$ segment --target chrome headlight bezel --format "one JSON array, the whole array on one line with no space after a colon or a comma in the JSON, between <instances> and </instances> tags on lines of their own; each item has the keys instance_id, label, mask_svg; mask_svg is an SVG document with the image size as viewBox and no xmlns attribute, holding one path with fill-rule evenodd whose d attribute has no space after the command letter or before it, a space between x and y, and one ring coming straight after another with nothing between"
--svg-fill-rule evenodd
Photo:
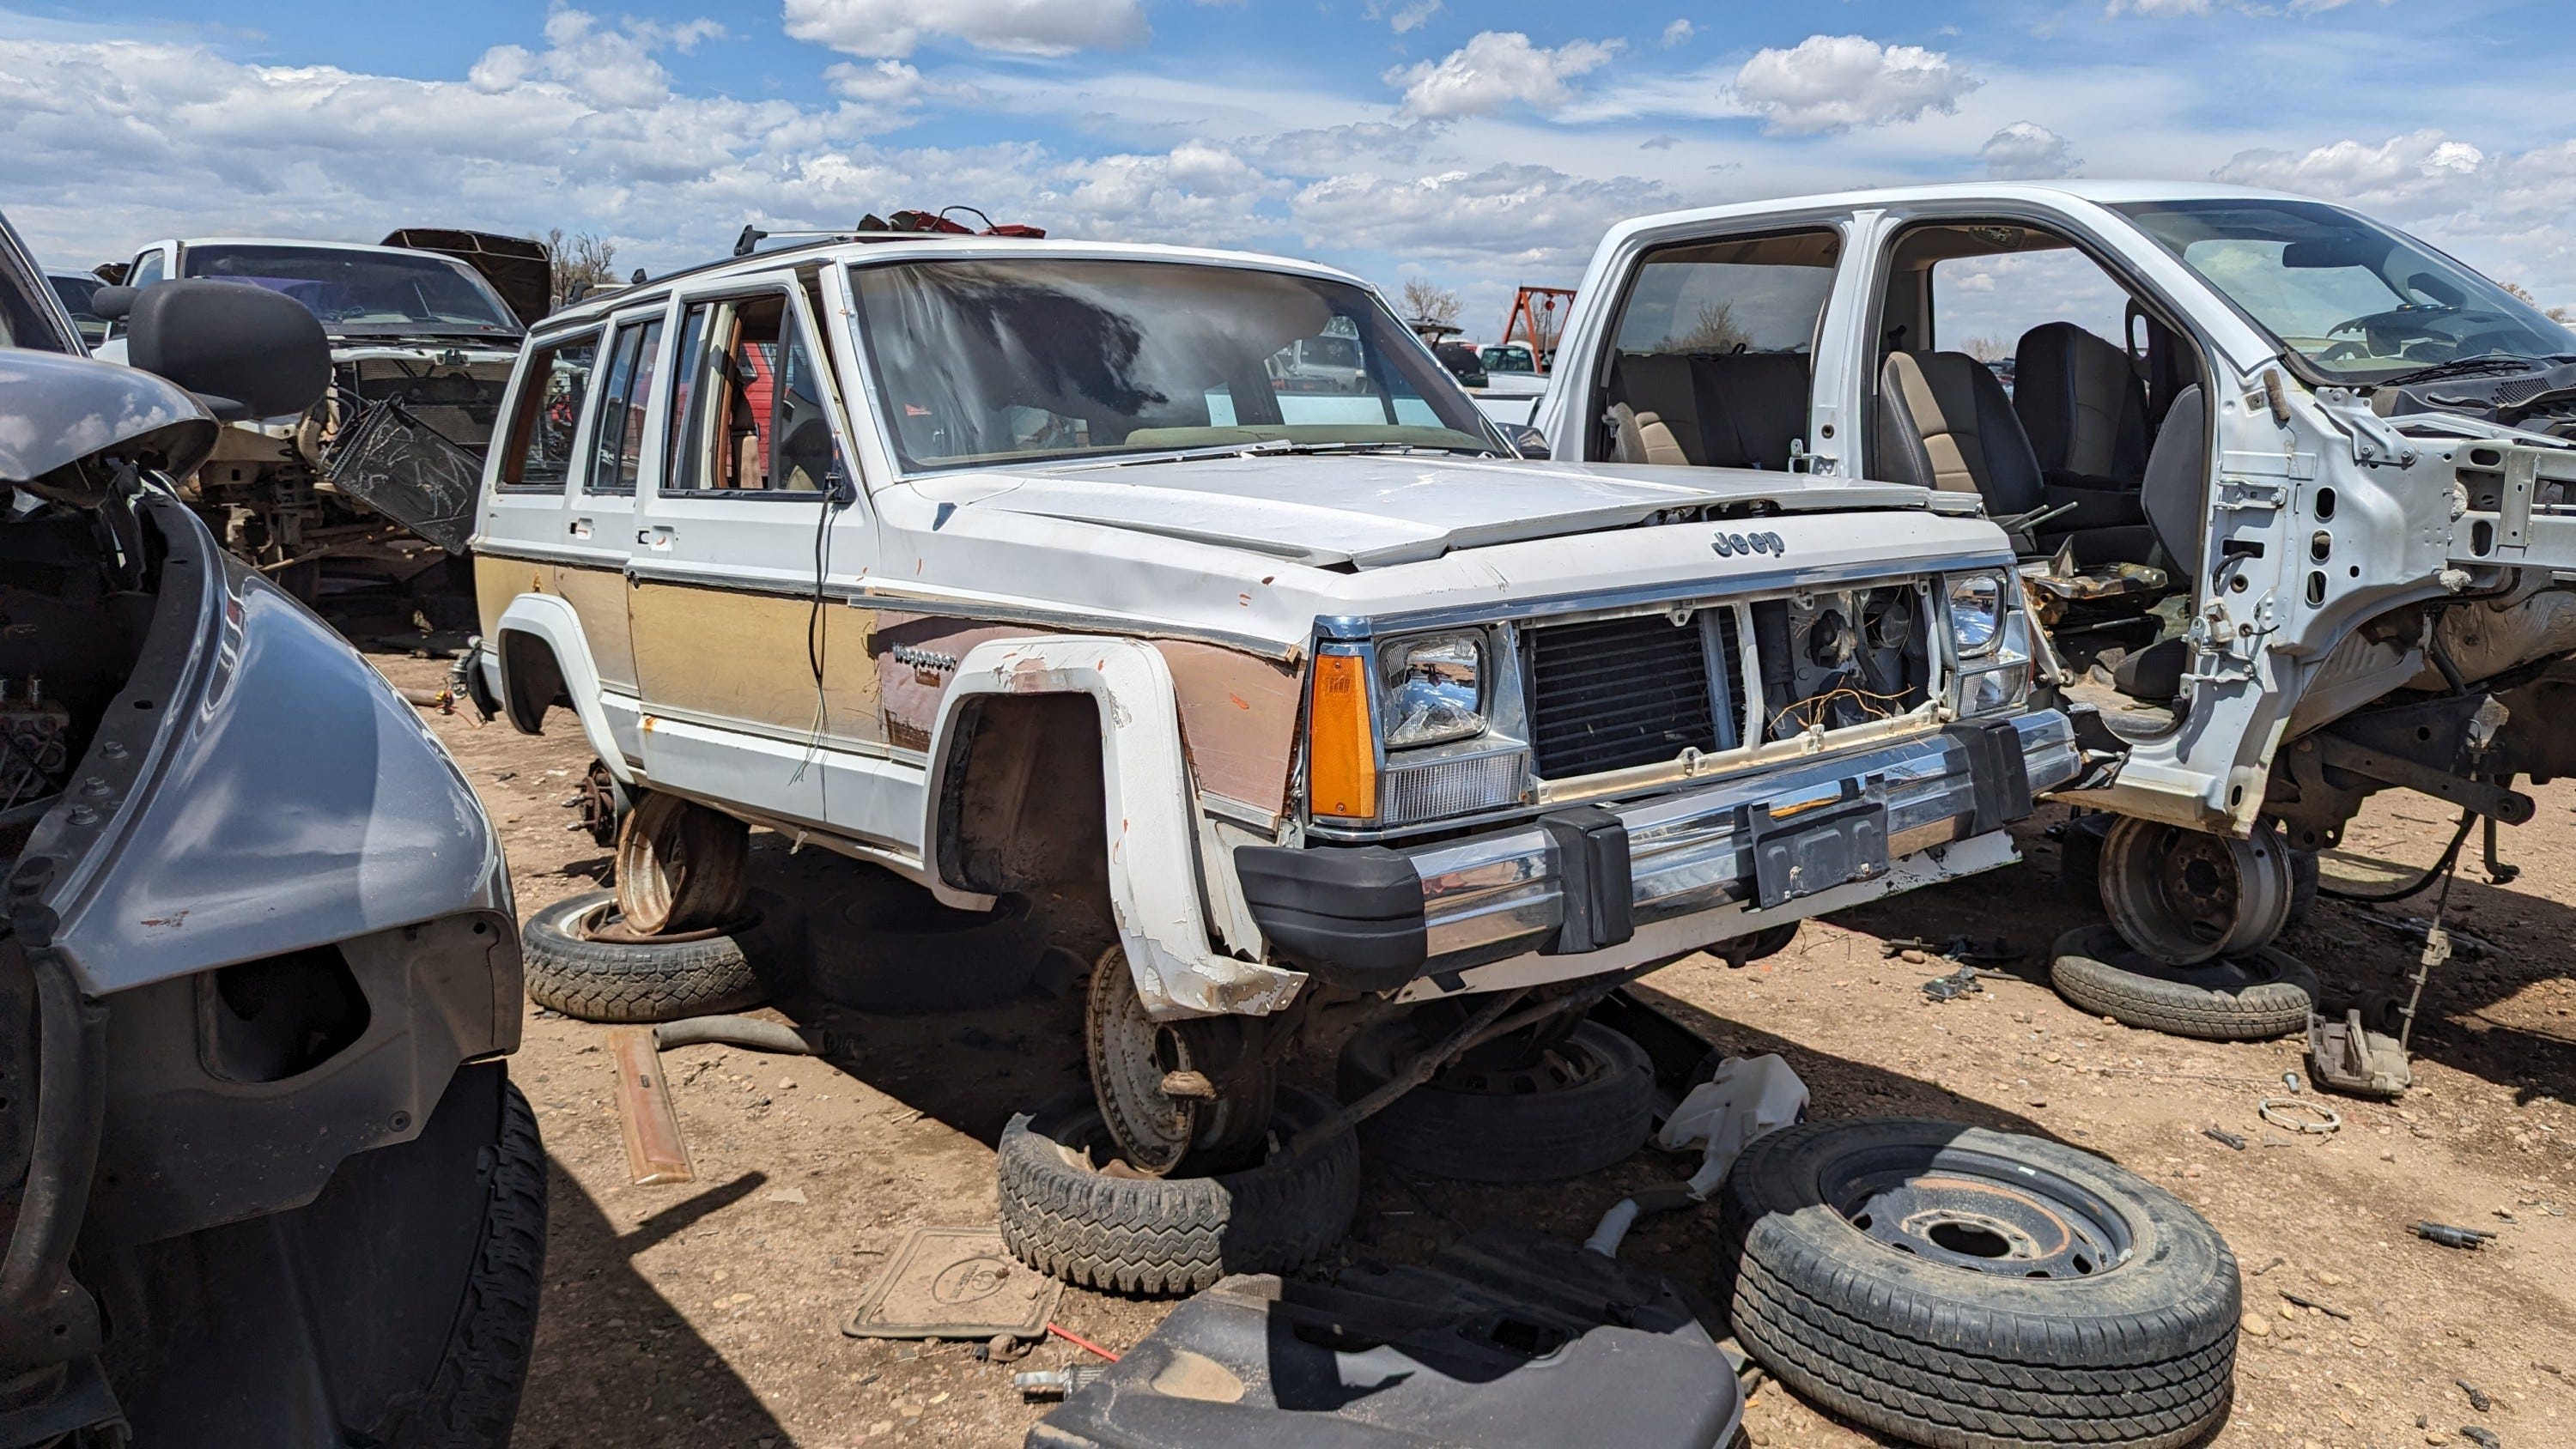
<instances>
[{"instance_id":1,"label":"chrome headlight bezel","mask_svg":"<svg viewBox=\"0 0 2576 1449\"><path fill-rule=\"evenodd\" d=\"M2012 586L2006 575L1993 569L1946 576L1944 584L1944 610L1952 649L1958 659L1982 659L1994 653L2004 643L2007 621L2014 612Z\"/></svg>"},{"instance_id":2,"label":"chrome headlight bezel","mask_svg":"<svg viewBox=\"0 0 2576 1449\"><path fill-rule=\"evenodd\" d=\"M1389 751L1401 751L1475 738L1491 730L1491 646L1483 629L1453 629L1388 638L1375 644L1375 677L1382 747Z\"/></svg>"}]
</instances>

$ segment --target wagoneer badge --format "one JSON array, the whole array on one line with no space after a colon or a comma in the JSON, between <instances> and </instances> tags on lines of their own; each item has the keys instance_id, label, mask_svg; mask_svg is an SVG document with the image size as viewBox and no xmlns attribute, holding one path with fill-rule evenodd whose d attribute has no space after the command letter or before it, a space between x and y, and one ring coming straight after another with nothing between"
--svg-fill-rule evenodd
<instances>
[{"instance_id":1,"label":"wagoneer badge","mask_svg":"<svg viewBox=\"0 0 2576 1449\"><path fill-rule=\"evenodd\" d=\"M1719 533L1713 540L1713 548L1721 556L1752 554L1785 555L1785 543L1777 532L1746 535L1742 533Z\"/></svg>"},{"instance_id":2,"label":"wagoneer badge","mask_svg":"<svg viewBox=\"0 0 2576 1449\"><path fill-rule=\"evenodd\" d=\"M911 645L895 645L890 652L896 662L913 667L916 671L933 673L953 671L959 662L956 656Z\"/></svg>"}]
</instances>

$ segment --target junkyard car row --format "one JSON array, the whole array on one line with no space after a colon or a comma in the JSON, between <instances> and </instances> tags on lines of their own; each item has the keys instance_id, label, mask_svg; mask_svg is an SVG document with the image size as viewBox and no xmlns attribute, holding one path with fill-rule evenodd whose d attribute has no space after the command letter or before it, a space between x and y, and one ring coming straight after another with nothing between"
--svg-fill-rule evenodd
<instances>
[{"instance_id":1,"label":"junkyard car row","mask_svg":"<svg viewBox=\"0 0 2576 1449\"><path fill-rule=\"evenodd\" d=\"M2280 934L2308 867L2373 791L2417 789L2491 821L2530 818L2514 777L2563 774L2576 562L2576 336L2455 262L2338 207L2224 188L2053 183L1881 191L1650 217L1614 227L1591 263L1527 421L1499 425L1359 279L1283 259L1138 245L859 231L653 278L539 318L430 252L255 242L159 243L87 306L133 368L86 359L59 290L0 232L0 414L36 425L0 439L1 652L0 869L10 884L0 1029L21 1178L0 1295L10 1361L46 1374L45 1423L154 1425L220 1390L241 1443L438 1442L504 1433L526 1358L543 1204L531 1124L497 1062L518 1040L520 934L490 826L409 707L256 567L298 564L345 527L332 478L434 541L470 543L480 629L461 687L524 732L572 728L589 744L616 887L528 923L530 958L687 1015L753 1003L793 965L789 923L747 890L746 826L881 866L958 912L1041 917L1088 962L1083 1100L1031 1105L1000 1143L1002 1235L1032 1265L1106 1290L1175 1292L1307 1265L1348 1223L1360 1127L1465 1176L1584 1172L1640 1145L1651 1093L1631 1045L1588 1016L1618 985L1700 950L1739 963L1781 950L1805 917L2015 862L2008 831L2042 796L2081 806L2127 975L2200 995ZM2040 1420L2106 1444L2188 1443L2226 1409L2238 1289L2226 1247L2187 1207L2079 1153L1928 1124L1847 1122L1765 1138L1723 1201L1737 1332L1786 1382L1859 1421L1929 1443L2026 1443ZM1943 265L2020 254L2089 263L2126 301L2125 343L2055 320L2020 337L2012 378L1938 346ZM407 1304L403 1330L325 1353L351 1325L226 1305L324 1268ZM437 467L332 469L355 433L426 427ZM2088 1376L2051 1408L1996 1403L1987 1376L2035 1360ZM1338 1102L1280 1083L1283 1063L1344 1039ZM1985 1349L1912 1325L1991 1314ZM254 1252L209 1246L251 1220L279 1223Z\"/></svg>"}]
</instances>

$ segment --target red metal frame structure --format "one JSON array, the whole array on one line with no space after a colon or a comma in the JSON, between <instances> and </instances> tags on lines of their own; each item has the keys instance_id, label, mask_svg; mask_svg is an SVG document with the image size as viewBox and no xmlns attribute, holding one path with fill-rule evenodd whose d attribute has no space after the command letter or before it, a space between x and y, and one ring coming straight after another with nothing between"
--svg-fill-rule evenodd
<instances>
[{"instance_id":1,"label":"red metal frame structure","mask_svg":"<svg viewBox=\"0 0 2576 1449\"><path fill-rule=\"evenodd\" d=\"M1570 288L1522 286L1517 291L1515 300L1499 339L1504 344L1514 340L1516 329L1530 347L1541 375L1548 371L1547 358L1562 327L1564 313L1558 311L1560 301L1566 304L1565 313L1570 313L1575 290Z\"/></svg>"}]
</instances>

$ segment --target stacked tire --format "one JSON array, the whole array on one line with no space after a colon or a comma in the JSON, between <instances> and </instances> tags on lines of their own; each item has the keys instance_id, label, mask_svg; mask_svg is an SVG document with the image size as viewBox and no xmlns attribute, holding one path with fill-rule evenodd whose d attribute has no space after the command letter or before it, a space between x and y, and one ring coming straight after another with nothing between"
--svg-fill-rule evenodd
<instances>
[{"instance_id":1,"label":"stacked tire","mask_svg":"<svg viewBox=\"0 0 2576 1449\"><path fill-rule=\"evenodd\" d=\"M1010 1121L998 1146L1000 1224L1005 1244L1021 1262L1061 1280L1105 1291L1172 1296L1199 1291L1230 1274L1292 1272L1316 1260L1346 1236L1356 1209L1361 1170L1355 1141L1347 1131L1297 1156L1275 1151L1257 1164L1204 1176L1154 1177L1105 1173L1110 1135L1087 1087ZM1271 1136L1282 1145L1329 1117L1334 1105L1317 1094L1285 1086L1278 1091Z\"/></svg>"}]
</instances>

